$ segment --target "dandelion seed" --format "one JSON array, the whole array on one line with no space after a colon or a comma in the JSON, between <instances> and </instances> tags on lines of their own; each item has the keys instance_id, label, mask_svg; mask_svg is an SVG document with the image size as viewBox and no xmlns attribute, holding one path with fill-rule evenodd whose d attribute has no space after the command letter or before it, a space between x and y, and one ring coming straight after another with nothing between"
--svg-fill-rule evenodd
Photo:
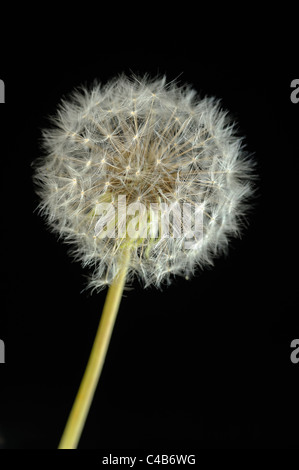
<instances>
[{"instance_id":1,"label":"dandelion seed","mask_svg":"<svg viewBox=\"0 0 299 470\"><path fill-rule=\"evenodd\" d=\"M104 328L100 325L95 345L101 349L98 373L102 366L125 281L138 277L145 286L169 283L175 274L190 280L196 268L212 264L215 257L226 251L230 237L239 235L252 192L253 164L244 147L242 138L236 134L234 125L226 111L222 110L219 100L213 97L199 98L189 86L180 86L174 82L167 84L165 78L128 78L123 75L103 86L97 83L93 88L75 92L61 104L57 115L53 120L53 127L43 132L44 155L38 160L34 177L41 200L40 209L54 231L72 247L72 255L92 270L89 287L94 290L100 290L110 285L103 315ZM87 413L84 401L71 417L62 446L76 445ZM88 370L82 393L93 394L97 375L92 373L92 384ZM139 210L140 217L134 227L134 208ZM183 222L181 216L187 204L190 209ZM201 217L201 231L198 230L197 221ZM53 198L53 186L59 192ZM106 235L113 233L117 227L117 236ZM63 151L63 158L54 158ZM131 208L128 220L124 215ZM129 237L129 228L135 235ZM65 184L66 179L74 185ZM115 217L116 207L119 211Z\"/></svg>"}]
</instances>

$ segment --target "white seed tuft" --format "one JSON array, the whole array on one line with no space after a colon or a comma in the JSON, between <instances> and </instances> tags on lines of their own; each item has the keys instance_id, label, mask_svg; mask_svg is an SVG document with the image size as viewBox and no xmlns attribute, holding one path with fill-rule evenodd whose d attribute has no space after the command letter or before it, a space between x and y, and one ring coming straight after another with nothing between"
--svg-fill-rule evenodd
<instances>
[{"instance_id":1,"label":"white seed tuft","mask_svg":"<svg viewBox=\"0 0 299 470\"><path fill-rule=\"evenodd\" d=\"M233 124L225 111L221 109L219 100L213 97L198 98L194 90L174 83L167 84L165 78L128 78L122 75L103 86L97 83L90 89L75 90L68 101L62 101L52 127L43 132L44 154L37 162L34 178L41 200L39 208L52 228L68 243L72 244L72 254L85 265L94 268L89 287L98 290L111 283L119 271L119 257L125 247L130 246L131 260L128 276L132 278L135 273L147 286L153 284L159 287L163 281L170 281L172 275L182 275L188 280L196 267L212 264L215 257L227 250L229 237L239 235L248 200L253 191L251 183L253 164L243 147L242 139L236 135ZM129 236L134 214L130 212L129 218L123 220L124 210L142 202L145 212L140 219L138 237ZM175 219L186 204L193 209L188 216L189 232L177 233L183 224ZM168 217L170 234L163 232L156 209L159 205L162 215ZM111 230L113 223L119 230L116 235L104 236L104 227ZM193 230L198 217L202 219L201 234ZM111 204L105 213L98 213L99 204ZM115 207L122 210L116 214Z\"/></svg>"}]
</instances>

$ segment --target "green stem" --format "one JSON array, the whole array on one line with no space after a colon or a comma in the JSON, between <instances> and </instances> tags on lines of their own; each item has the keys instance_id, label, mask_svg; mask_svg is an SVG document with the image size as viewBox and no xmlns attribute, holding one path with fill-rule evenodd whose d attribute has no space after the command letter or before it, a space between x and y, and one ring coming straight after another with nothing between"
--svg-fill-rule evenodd
<instances>
[{"instance_id":1,"label":"green stem","mask_svg":"<svg viewBox=\"0 0 299 470\"><path fill-rule=\"evenodd\" d=\"M123 256L121 268L116 278L109 288L105 302L101 318L92 349L88 363L77 394L58 448L61 449L75 449L79 441L92 401L102 370L119 307L125 283L130 256L130 250L126 249Z\"/></svg>"}]
</instances>

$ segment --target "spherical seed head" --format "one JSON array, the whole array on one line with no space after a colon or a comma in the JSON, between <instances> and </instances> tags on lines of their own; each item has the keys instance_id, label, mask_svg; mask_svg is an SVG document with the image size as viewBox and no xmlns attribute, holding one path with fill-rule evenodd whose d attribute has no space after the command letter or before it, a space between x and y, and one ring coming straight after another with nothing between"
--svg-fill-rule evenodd
<instances>
[{"instance_id":1,"label":"spherical seed head","mask_svg":"<svg viewBox=\"0 0 299 470\"><path fill-rule=\"evenodd\" d=\"M90 89L83 88L74 92L67 101L62 102L51 128L43 132L44 154L37 163L34 177L41 200L40 208L52 229L61 235L64 240L72 245L72 255L94 269L88 286L98 290L112 282L118 272L123 251L130 249L129 276L138 275L146 286L153 284L159 286L164 281L169 281L172 274L190 277L196 267L212 264L214 257L225 251L230 236L238 234L251 190L252 163L243 147L242 140L234 131L234 125L220 106L219 100L212 97L200 99L190 87L181 87L174 82L167 84L165 78L128 78L122 75L103 86L97 83Z\"/></svg>"}]
</instances>

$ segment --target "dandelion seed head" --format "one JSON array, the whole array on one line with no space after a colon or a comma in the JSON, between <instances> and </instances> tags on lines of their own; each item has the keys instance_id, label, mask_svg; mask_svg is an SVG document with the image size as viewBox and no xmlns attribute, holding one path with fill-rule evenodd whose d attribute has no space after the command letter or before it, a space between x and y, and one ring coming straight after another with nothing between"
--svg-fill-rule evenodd
<instances>
[{"instance_id":1,"label":"dandelion seed head","mask_svg":"<svg viewBox=\"0 0 299 470\"><path fill-rule=\"evenodd\" d=\"M112 282L119 269L119 261L123 248L130 245L131 259L128 274L129 278L137 275L147 287L153 284L158 287L165 282L170 282L173 275L181 275L189 279L197 267L211 265L215 257L226 251L230 237L239 235L252 192L253 163L244 148L243 139L236 134L234 125L226 111L222 110L219 100L213 97L199 98L191 87L166 82L166 78L129 78L122 75L104 85L96 84L89 89L85 88L74 91L69 98L61 103L57 114L52 120L52 126L43 131L43 155L36 161L34 178L40 199L39 207L52 229L71 246L71 254L92 270L89 287L99 290ZM124 210L141 202L145 212L139 226L139 236L129 238L128 234L133 212L124 222L121 211L115 216L115 208ZM186 241L191 239L186 233L176 234L182 223L174 220L186 203L194 210L188 219L192 240L191 247L186 247ZM161 219L155 220L155 205L161 207L161 214L169 215L170 235L161 231ZM123 229L122 234L103 237L104 228L111 230L116 224ZM200 214L202 221L201 235L192 231ZM98 213L98 204L107 204L106 213ZM94 231L101 226L100 236Z\"/></svg>"}]
</instances>

